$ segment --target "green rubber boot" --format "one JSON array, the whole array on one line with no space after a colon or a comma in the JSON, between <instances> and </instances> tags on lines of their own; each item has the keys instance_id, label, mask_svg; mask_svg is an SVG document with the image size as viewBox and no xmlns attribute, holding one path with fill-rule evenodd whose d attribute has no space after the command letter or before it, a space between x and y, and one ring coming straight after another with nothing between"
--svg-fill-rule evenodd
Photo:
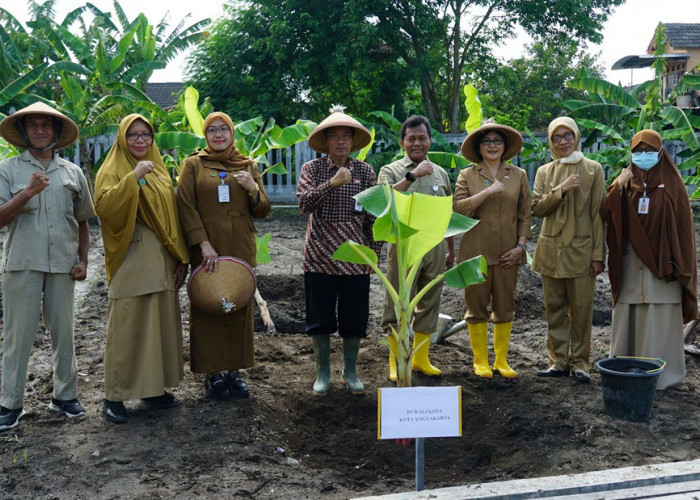
<instances>
[{"instance_id":1,"label":"green rubber boot","mask_svg":"<svg viewBox=\"0 0 700 500\"><path fill-rule=\"evenodd\" d=\"M356 372L356 365L360 342L360 337L348 337L343 339L343 359L344 363L341 380L342 382L352 394L365 394L363 383L359 379Z\"/></svg>"},{"instance_id":2,"label":"green rubber boot","mask_svg":"<svg viewBox=\"0 0 700 500\"><path fill-rule=\"evenodd\" d=\"M312 335L316 367L317 377L313 385L313 394L320 396L325 396L330 390L330 335Z\"/></svg>"}]
</instances>

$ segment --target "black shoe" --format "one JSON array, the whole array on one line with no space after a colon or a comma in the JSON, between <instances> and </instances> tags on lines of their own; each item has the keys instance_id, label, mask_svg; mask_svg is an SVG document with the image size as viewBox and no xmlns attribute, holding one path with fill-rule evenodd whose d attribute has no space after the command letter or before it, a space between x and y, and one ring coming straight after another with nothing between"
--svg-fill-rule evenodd
<instances>
[{"instance_id":1,"label":"black shoe","mask_svg":"<svg viewBox=\"0 0 700 500\"><path fill-rule=\"evenodd\" d=\"M110 401L105 399L104 402L104 415L107 421L117 424L122 424L127 422L127 413L125 408L123 402L119 401L119 402Z\"/></svg>"},{"instance_id":2,"label":"black shoe","mask_svg":"<svg viewBox=\"0 0 700 500\"><path fill-rule=\"evenodd\" d=\"M21 417L25 414L23 407L16 409L8 409L4 407L0 407L0 431L11 429L17 426Z\"/></svg>"},{"instance_id":3,"label":"black shoe","mask_svg":"<svg viewBox=\"0 0 700 500\"><path fill-rule=\"evenodd\" d=\"M205 377L205 387L209 395L213 398L221 400L227 400L231 398L231 393L224 377L219 373L215 373L214 375Z\"/></svg>"},{"instance_id":4,"label":"black shoe","mask_svg":"<svg viewBox=\"0 0 700 500\"><path fill-rule=\"evenodd\" d=\"M143 398L143 401L152 406L161 409L168 409L176 407L180 405L180 401L172 394L167 392L159 396Z\"/></svg>"},{"instance_id":5,"label":"black shoe","mask_svg":"<svg viewBox=\"0 0 700 500\"><path fill-rule=\"evenodd\" d=\"M568 371L564 370L554 369L556 368L549 367L549 368L542 370L537 371L537 376L544 377L564 377L569 375Z\"/></svg>"},{"instance_id":6,"label":"black shoe","mask_svg":"<svg viewBox=\"0 0 700 500\"><path fill-rule=\"evenodd\" d=\"M247 383L243 379L239 371L233 371L225 374L225 378L229 388L231 395L238 398L245 398L249 396L249 389Z\"/></svg>"},{"instance_id":7,"label":"black shoe","mask_svg":"<svg viewBox=\"0 0 700 500\"><path fill-rule=\"evenodd\" d=\"M77 399L65 401L60 400L53 398L49 404L49 408L51 411L58 412L63 411L68 418L81 417L86 414L84 407L79 403Z\"/></svg>"},{"instance_id":8,"label":"black shoe","mask_svg":"<svg viewBox=\"0 0 700 500\"><path fill-rule=\"evenodd\" d=\"M572 373L572 377L578 382L581 383L590 383L590 376L588 373L581 369L577 369Z\"/></svg>"}]
</instances>

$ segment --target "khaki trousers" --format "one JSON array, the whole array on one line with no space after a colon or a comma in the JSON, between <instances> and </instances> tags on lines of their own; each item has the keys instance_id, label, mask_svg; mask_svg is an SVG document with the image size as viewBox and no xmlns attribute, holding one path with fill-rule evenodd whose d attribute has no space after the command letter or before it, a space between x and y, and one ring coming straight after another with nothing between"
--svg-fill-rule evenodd
<instances>
[{"instance_id":1,"label":"khaki trousers","mask_svg":"<svg viewBox=\"0 0 700 500\"><path fill-rule=\"evenodd\" d=\"M74 347L73 328L74 315L73 311L74 289L74 282L67 273L48 273L33 271L13 271L4 273L3 282L4 337L3 346L2 378L0 384L0 405L6 408L15 409L22 408L29 360L40 319L40 313L43 312L43 322L51 335L53 366L53 397L60 400L71 400L77 397L78 370Z\"/></svg>"},{"instance_id":2,"label":"khaki trousers","mask_svg":"<svg viewBox=\"0 0 700 500\"><path fill-rule=\"evenodd\" d=\"M441 294L444 281L441 281L422 297L414 311L412 328L414 332L433 333L437 327ZM437 276L445 271L445 263L447 247L445 240L429 251L423 258L419 272L411 292L411 297L415 296L417 290L420 290ZM389 295L385 293L381 326L383 330L388 332L390 324L396 326L397 320L393 303ZM394 245L389 245L387 257L387 276L392 285L398 290L398 267L396 261L396 251Z\"/></svg>"},{"instance_id":3,"label":"khaki trousers","mask_svg":"<svg viewBox=\"0 0 700 500\"><path fill-rule=\"evenodd\" d=\"M492 301L492 311L491 318L493 323L513 322L515 310L515 302L514 298L519 266L510 267L505 269L497 265L489 265L487 270L486 281L480 284L467 287L464 292L467 309L465 319L470 323L478 323L487 322L489 318L488 307Z\"/></svg>"},{"instance_id":4,"label":"khaki trousers","mask_svg":"<svg viewBox=\"0 0 700 500\"><path fill-rule=\"evenodd\" d=\"M579 369L589 372L589 362L595 278L587 276L582 277L557 279L542 275L542 280L547 328L547 348L550 367L560 370L575 370Z\"/></svg>"}]
</instances>

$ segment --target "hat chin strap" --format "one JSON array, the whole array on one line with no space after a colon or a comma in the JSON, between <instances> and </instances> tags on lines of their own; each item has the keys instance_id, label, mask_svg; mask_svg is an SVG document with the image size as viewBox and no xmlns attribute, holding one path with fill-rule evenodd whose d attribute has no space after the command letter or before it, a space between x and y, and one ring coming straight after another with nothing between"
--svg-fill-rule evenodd
<instances>
[{"instance_id":1,"label":"hat chin strap","mask_svg":"<svg viewBox=\"0 0 700 500\"><path fill-rule=\"evenodd\" d=\"M37 152L44 152L48 150L50 150L54 148L58 141L55 141L47 146L43 148L38 148L32 145L30 141L27 138L27 144L29 145L29 149L30 149Z\"/></svg>"}]
</instances>

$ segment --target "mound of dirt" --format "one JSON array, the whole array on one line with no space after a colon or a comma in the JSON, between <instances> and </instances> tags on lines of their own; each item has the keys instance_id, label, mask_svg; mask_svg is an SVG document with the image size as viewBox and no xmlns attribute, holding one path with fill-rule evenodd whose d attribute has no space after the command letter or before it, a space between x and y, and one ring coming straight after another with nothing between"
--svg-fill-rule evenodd
<instances>
[{"instance_id":1,"label":"mound of dirt","mask_svg":"<svg viewBox=\"0 0 700 500\"><path fill-rule=\"evenodd\" d=\"M25 406L27 413L17 428L0 435L0 485L4 497L80 498L155 497L343 498L413 490L414 449L377 439L377 387L389 387L386 346L379 325L383 294L376 277L372 278L370 329L359 354L358 371L368 391L360 397L346 393L339 382L342 365L342 341L335 335L332 340L332 391L324 398L310 394L315 371L310 339L304 335L304 301L301 259L306 217L275 210L271 218L258 224L261 233L271 232L272 262L257 267L259 288L271 311L279 333L267 334L256 316L256 366L246 371L252 397L225 403L205 398L202 376L190 373L187 363L184 381L173 391L183 403L178 409L154 411L139 401L127 401L130 419L123 427L107 424L101 417L107 296L99 230L93 229L89 279L78 290L75 335L80 374L79 398L89 412L85 418L69 420L46 409L52 390L50 338L42 327L37 335L30 367ZM430 348L432 362L443 370L443 378L433 379L414 374L414 385L462 386L463 437L426 440L426 488L571 473L700 458L700 358L687 356L687 384L683 389L657 392L650 422L632 423L607 417L603 409L600 376L594 372L590 386L568 380L536 378L536 369L546 366L544 311L540 278L527 269L520 269L510 360L519 378L483 380L474 375L468 337L465 330ZM610 338L610 293L606 275L597 280L591 361L607 357ZM445 288L441 311L459 321L464 314L463 291ZM185 356L188 360L187 299L181 291L185 332Z\"/></svg>"}]
</instances>

